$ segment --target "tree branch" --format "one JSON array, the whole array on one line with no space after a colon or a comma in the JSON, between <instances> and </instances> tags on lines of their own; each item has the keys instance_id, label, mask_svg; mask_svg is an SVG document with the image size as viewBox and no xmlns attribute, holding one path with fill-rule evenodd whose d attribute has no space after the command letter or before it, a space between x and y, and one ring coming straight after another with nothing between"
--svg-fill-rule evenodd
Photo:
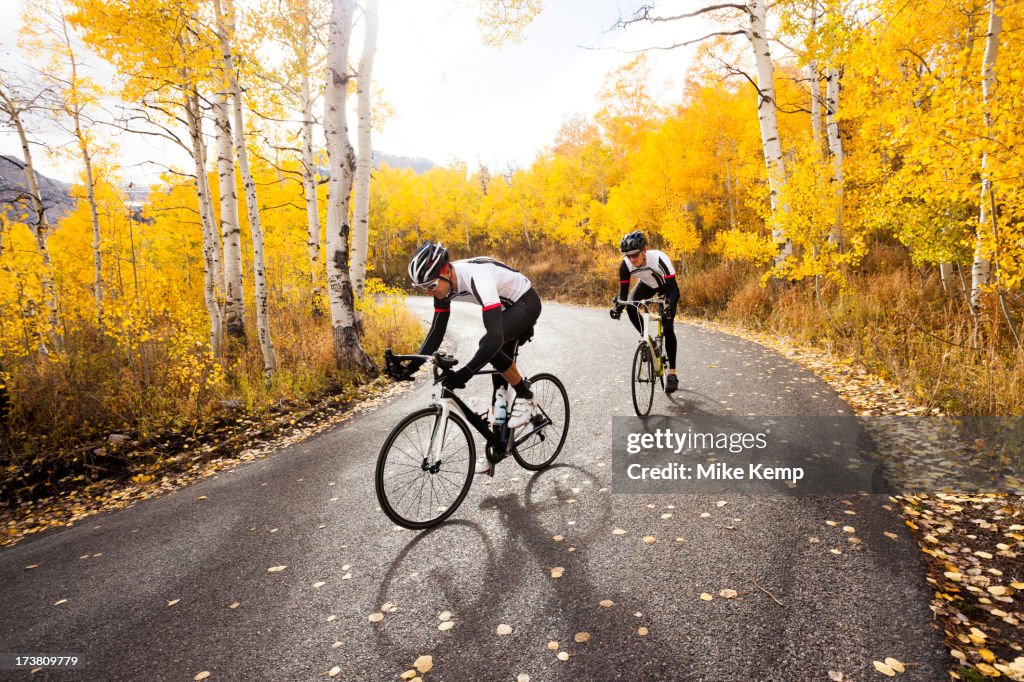
<instances>
[{"instance_id":1,"label":"tree branch","mask_svg":"<svg viewBox=\"0 0 1024 682\"><path fill-rule=\"evenodd\" d=\"M748 31L744 29L730 31L723 31L713 32L698 38L667 46L657 46L635 50L623 51L627 54L632 54L656 50L669 50L690 45L701 42L710 38L721 36L747 35Z\"/></svg>"},{"instance_id":2,"label":"tree branch","mask_svg":"<svg viewBox=\"0 0 1024 682\"><path fill-rule=\"evenodd\" d=\"M655 8L650 5L645 5L639 8L634 14L633 18L627 20L620 18L612 28L626 28L630 25L635 23L642 22L654 23L675 21L695 17L707 13L719 10L728 9L735 9L749 14L749 10L747 6L743 4L725 3L726 4L711 5L692 12L679 15L666 17L656 16L651 16L650 12Z\"/></svg>"}]
</instances>

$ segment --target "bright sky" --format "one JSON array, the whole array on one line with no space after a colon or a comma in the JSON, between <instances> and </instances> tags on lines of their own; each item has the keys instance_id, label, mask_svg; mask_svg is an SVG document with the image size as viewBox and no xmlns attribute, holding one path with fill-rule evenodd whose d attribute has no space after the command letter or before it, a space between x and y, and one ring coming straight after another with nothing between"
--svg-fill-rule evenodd
<instances>
[{"instance_id":1,"label":"bright sky","mask_svg":"<svg viewBox=\"0 0 1024 682\"><path fill-rule=\"evenodd\" d=\"M480 160L496 173L512 165L527 167L542 148L550 144L562 122L576 113L591 115L597 110L597 97L607 73L632 57L630 50L679 42L705 33L706 26L694 24L635 25L626 31L610 29L620 16L629 17L644 0L547 0L543 11L526 30L524 43L497 48L484 46L476 24L475 1L380 0L380 24L374 78L397 113L375 137L374 149L390 154L426 158L440 164L460 158L473 170ZM649 52L653 73L651 89L665 103L678 101L693 49ZM120 141L123 165L130 166L151 159L188 168L190 161L179 149L140 138ZM0 55L8 64L19 59L16 46L17 20L0 23ZM58 163L39 152L37 164L45 175L71 181L77 170L66 161ZM134 166L124 173L128 178L146 182L155 181L159 168ZM694 0L657 3L659 13L670 14L694 9ZM0 132L0 153L22 156L15 136ZM6 17L19 17L25 0L0 0ZM356 43L349 58L357 62L361 47ZM361 43L361 26L357 26L353 39Z\"/></svg>"}]
</instances>

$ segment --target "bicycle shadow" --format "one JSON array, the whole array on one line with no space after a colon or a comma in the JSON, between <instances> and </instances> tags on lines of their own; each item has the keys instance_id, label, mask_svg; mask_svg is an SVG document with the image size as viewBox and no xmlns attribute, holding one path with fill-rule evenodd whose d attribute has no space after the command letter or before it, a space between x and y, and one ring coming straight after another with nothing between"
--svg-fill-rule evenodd
<instances>
[{"instance_id":1,"label":"bicycle shadow","mask_svg":"<svg viewBox=\"0 0 1024 682\"><path fill-rule=\"evenodd\" d=\"M532 476L523 491L482 497L477 508L497 512L496 531L486 531L482 522L453 520L417 535L406 544L389 567L375 596L378 604L392 602L401 609L393 616L387 615L374 634L380 659L392 661L398 674L422 653L431 652L436 672L446 679L514 678L522 672L545 670L545 678L576 679L601 679L626 660L630 671L646 672L646 677L664 677L664 671L679 665L681 653L655 634L641 638L636 629L648 623L631 615L643 606L624 584L608 590L600 587L586 547L612 528L613 505L610 493L599 493L600 481L582 468L558 464ZM440 611L450 611L455 625L447 632L438 631ZM565 665L555 657L558 652L568 652L572 663L562 670L551 667ZM506 637L496 635L497 625L509 623L514 632ZM590 632L591 640L583 644L573 640L577 632ZM564 568L564 577L552 578L551 568ZM559 651L548 650L548 641L559 641ZM601 606L602 599L615 601L613 609ZM552 539L556 533L565 534L562 543Z\"/></svg>"}]
</instances>

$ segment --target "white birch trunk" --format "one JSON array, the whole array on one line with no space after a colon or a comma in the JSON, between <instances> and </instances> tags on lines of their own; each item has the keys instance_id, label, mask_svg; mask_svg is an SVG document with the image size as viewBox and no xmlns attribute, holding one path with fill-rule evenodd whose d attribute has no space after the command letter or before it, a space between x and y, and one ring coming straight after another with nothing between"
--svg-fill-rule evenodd
<instances>
[{"instance_id":1,"label":"white birch trunk","mask_svg":"<svg viewBox=\"0 0 1024 682\"><path fill-rule=\"evenodd\" d=\"M348 54L355 0L332 0L332 11L330 23L324 107L324 124L330 169L327 227L327 279L335 353L339 367L375 371L374 365L361 347L356 326L348 259L349 221L349 199L352 183L354 156L349 140L346 106L346 92L348 81Z\"/></svg>"},{"instance_id":2,"label":"white birch trunk","mask_svg":"<svg viewBox=\"0 0 1024 682\"><path fill-rule=\"evenodd\" d=\"M817 60L813 59L808 63L806 76L810 85L812 134L816 150L820 153L823 148L823 140L821 120L821 97L818 64ZM818 9L816 0L812 0L811 33L815 32L817 27Z\"/></svg>"},{"instance_id":3,"label":"white birch trunk","mask_svg":"<svg viewBox=\"0 0 1024 682\"><path fill-rule=\"evenodd\" d=\"M785 171L778 125L774 81L774 68L766 35L766 0L750 0L747 4L750 20L748 35L754 53L759 94L758 115L763 151L768 175L773 222L772 237L779 250L774 259L777 268L792 252L792 245L778 221L778 214L785 211L785 207L779 205L779 197L785 182Z\"/></svg>"},{"instance_id":4,"label":"white birch trunk","mask_svg":"<svg viewBox=\"0 0 1024 682\"><path fill-rule=\"evenodd\" d=\"M837 120L841 82L841 70L833 66L828 69L826 97L826 116L828 143L833 165L832 183L836 201L836 215L832 230L829 237L829 242L841 243L843 226L844 172L844 153L838 120Z\"/></svg>"},{"instance_id":5,"label":"white birch trunk","mask_svg":"<svg viewBox=\"0 0 1024 682\"><path fill-rule=\"evenodd\" d=\"M225 331L229 337L245 341L245 329L244 289L241 258L240 229L232 141L232 130L229 117L229 106L226 93L221 92L215 96L213 109L216 132L220 215L220 236L223 250L224 270L223 288L225 293L224 318Z\"/></svg>"},{"instance_id":6,"label":"white birch trunk","mask_svg":"<svg viewBox=\"0 0 1024 682\"><path fill-rule=\"evenodd\" d=\"M365 36L362 55L357 76L358 144L359 151L356 165L354 185L354 232L352 242L352 277L355 298L361 298L364 292L368 253L368 222L371 172L372 164L371 109L370 97L372 72L378 27L377 0L364 0Z\"/></svg>"},{"instance_id":7,"label":"white birch trunk","mask_svg":"<svg viewBox=\"0 0 1024 682\"><path fill-rule=\"evenodd\" d=\"M192 153L195 164L197 193L203 241L204 277L204 299L210 320L210 340L211 350L215 358L222 359L222 349L223 324L218 295L218 283L221 279L220 248L217 237L205 166L205 144L202 138L202 121L198 99L198 95L193 92L187 92L186 117L192 148Z\"/></svg>"},{"instance_id":8,"label":"white birch trunk","mask_svg":"<svg viewBox=\"0 0 1024 682\"><path fill-rule=\"evenodd\" d=\"M31 201L36 214L35 220L29 227L35 237L38 251L43 264L43 271L41 277L41 285L45 304L49 312L50 322L55 345L60 346L59 319L54 282L52 261L49 254L47 242L48 238L49 226L32 160L30 147L25 128L21 119L21 110L17 103L10 98L4 90L0 89L0 97L15 127L22 148L24 161L24 171ZM40 341L39 350L44 353L49 352L44 343Z\"/></svg>"},{"instance_id":9,"label":"white birch trunk","mask_svg":"<svg viewBox=\"0 0 1024 682\"><path fill-rule=\"evenodd\" d=\"M944 290L947 294L951 293L953 290L953 267L952 263L944 262L939 264L940 279Z\"/></svg>"},{"instance_id":10,"label":"white birch trunk","mask_svg":"<svg viewBox=\"0 0 1024 682\"><path fill-rule=\"evenodd\" d=\"M990 249L986 244L986 233L992 231L988 224L995 219L990 213L990 194L992 190L991 179L988 174L988 161L987 154L982 154L981 169L982 182L980 200L980 211L975 253L972 269L972 285L970 299L971 312L977 317L981 314L981 297L984 289L989 283L991 274ZM996 0L989 0L990 18L982 70L982 86L986 129L992 127L990 104L996 83L995 78L995 66L997 58L1002 19L999 13L1001 6Z\"/></svg>"},{"instance_id":11,"label":"white birch trunk","mask_svg":"<svg viewBox=\"0 0 1024 682\"><path fill-rule=\"evenodd\" d=\"M822 110L818 67L818 63L815 59L808 63L806 76L810 84L812 135L816 150L820 153L824 148L824 139L822 127Z\"/></svg>"},{"instance_id":12,"label":"white birch trunk","mask_svg":"<svg viewBox=\"0 0 1024 682\"><path fill-rule=\"evenodd\" d=\"M321 286L322 279L325 275L321 262L321 246L320 241L321 227L319 215L317 187L317 174L315 166L313 150L313 139L314 125L312 111L313 100L310 89L308 65L304 65L301 82L302 112L302 132L301 141L303 172L303 183L306 201L307 221L307 236L312 287L313 309L314 315L319 315L323 290Z\"/></svg>"},{"instance_id":13,"label":"white birch trunk","mask_svg":"<svg viewBox=\"0 0 1024 682\"><path fill-rule=\"evenodd\" d=\"M92 164L92 156L86 135L82 127L81 118L84 106L80 96L76 54L69 32L65 16L61 13L57 16L70 71L69 87L70 86L69 100L66 104L66 112L70 115L73 127L73 133L78 143L83 162L85 183L93 233L94 295L97 324L101 330L104 326L104 292L102 266L102 233L99 220L95 189L95 179Z\"/></svg>"},{"instance_id":14,"label":"white birch trunk","mask_svg":"<svg viewBox=\"0 0 1024 682\"><path fill-rule=\"evenodd\" d=\"M104 325L104 293L102 267L102 233L98 214L92 158L87 139L81 125L81 105L78 98L77 83L77 66L72 52L71 61L71 76L72 98L70 110L75 134L83 161L85 182L93 234L94 288L94 298L98 326L102 329Z\"/></svg>"},{"instance_id":15,"label":"white birch trunk","mask_svg":"<svg viewBox=\"0 0 1024 682\"><path fill-rule=\"evenodd\" d=\"M222 13L220 0L214 0L218 26L218 34L225 70L228 76L233 116L235 151L239 171L241 175L246 198L247 214L253 246L253 263L255 286L255 304L257 315L257 327L264 364L264 372L269 376L277 371L276 357L270 333L268 292L264 253L264 241L254 181L250 169L245 141L241 101L241 92L235 72L229 41L234 29L234 11L233 0L224 0L224 7L226 11Z\"/></svg>"}]
</instances>

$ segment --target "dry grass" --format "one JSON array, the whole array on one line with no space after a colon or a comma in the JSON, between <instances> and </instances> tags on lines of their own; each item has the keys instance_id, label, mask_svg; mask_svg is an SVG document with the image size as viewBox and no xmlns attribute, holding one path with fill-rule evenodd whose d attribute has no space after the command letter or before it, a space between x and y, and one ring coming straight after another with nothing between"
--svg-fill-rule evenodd
<instances>
[{"instance_id":1,"label":"dry grass","mask_svg":"<svg viewBox=\"0 0 1024 682\"><path fill-rule=\"evenodd\" d=\"M154 339L127 353L91 330L67 336L64 351L49 358L30 358L7 368L10 374L11 409L1 429L0 467L15 466L22 475L54 479L88 466L97 442L116 432L141 440L165 433L197 433L229 414L257 417L268 412L311 404L326 395L346 395L366 379L335 367L329 317L312 318L307 304L272 310L272 336L280 371L271 379L265 378L258 339L253 332L244 344L232 341L223 368L209 358L204 345L183 343L178 329L155 330ZM392 346L399 352L410 352L422 337L422 326L397 298L377 295L362 302L365 350L379 363L385 347Z\"/></svg>"},{"instance_id":2,"label":"dry grass","mask_svg":"<svg viewBox=\"0 0 1024 682\"><path fill-rule=\"evenodd\" d=\"M774 294L759 286L752 276L727 303L722 317L755 328L770 330L857 360L884 378L890 379L923 404L949 414L980 415L1024 415L1024 349L1017 347L1003 320L994 314L976 324L962 303L962 294L946 295L934 275L923 277L918 271L878 258L868 265L877 270L852 274L846 292L823 286L820 305L811 282L800 283ZM994 310L995 301L989 300L987 309Z\"/></svg>"}]
</instances>

